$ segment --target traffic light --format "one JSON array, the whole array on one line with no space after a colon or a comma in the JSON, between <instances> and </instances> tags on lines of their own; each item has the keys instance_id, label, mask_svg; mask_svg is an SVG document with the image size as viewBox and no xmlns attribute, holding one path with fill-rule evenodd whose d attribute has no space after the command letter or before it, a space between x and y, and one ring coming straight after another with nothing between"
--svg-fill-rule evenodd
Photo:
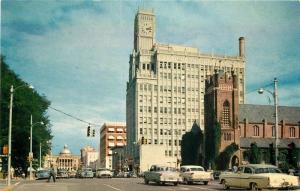
<instances>
[{"instance_id":1,"label":"traffic light","mask_svg":"<svg viewBox=\"0 0 300 191\"><path fill-rule=\"evenodd\" d=\"M87 129L87 136L89 137L91 132L90 131L90 126L88 126Z\"/></svg>"},{"instance_id":2,"label":"traffic light","mask_svg":"<svg viewBox=\"0 0 300 191\"><path fill-rule=\"evenodd\" d=\"M93 129L92 136L95 137L95 129Z\"/></svg>"}]
</instances>

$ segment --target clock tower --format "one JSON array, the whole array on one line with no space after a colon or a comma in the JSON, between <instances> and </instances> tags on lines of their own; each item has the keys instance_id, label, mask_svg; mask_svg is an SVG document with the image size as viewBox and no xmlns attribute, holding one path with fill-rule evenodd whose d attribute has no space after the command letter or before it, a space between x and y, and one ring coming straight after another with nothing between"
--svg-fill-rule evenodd
<instances>
[{"instance_id":1,"label":"clock tower","mask_svg":"<svg viewBox=\"0 0 300 191\"><path fill-rule=\"evenodd\" d=\"M144 50L150 50L152 47L155 41L155 16L153 12L154 11L139 10L138 11L135 17L134 30L134 48L136 52L137 52L143 49Z\"/></svg>"}]
</instances>

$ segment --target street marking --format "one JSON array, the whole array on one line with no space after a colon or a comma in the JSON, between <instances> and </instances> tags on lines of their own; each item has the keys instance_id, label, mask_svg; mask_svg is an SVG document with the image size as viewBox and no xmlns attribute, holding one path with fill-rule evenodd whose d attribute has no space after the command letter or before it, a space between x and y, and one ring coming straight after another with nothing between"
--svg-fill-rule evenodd
<instances>
[{"instance_id":1,"label":"street marking","mask_svg":"<svg viewBox=\"0 0 300 191\"><path fill-rule=\"evenodd\" d=\"M183 187L179 187L181 191L182 190L191 190L189 188Z\"/></svg>"},{"instance_id":2,"label":"street marking","mask_svg":"<svg viewBox=\"0 0 300 191\"><path fill-rule=\"evenodd\" d=\"M107 184L102 184L104 185L118 191L122 191L123 190L119 189Z\"/></svg>"},{"instance_id":3,"label":"street marking","mask_svg":"<svg viewBox=\"0 0 300 191\"><path fill-rule=\"evenodd\" d=\"M201 187L193 186L188 186L191 187L196 188L202 190L208 190L215 191L216 189L205 188Z\"/></svg>"},{"instance_id":4,"label":"street marking","mask_svg":"<svg viewBox=\"0 0 300 191\"><path fill-rule=\"evenodd\" d=\"M175 189L162 188L162 189L167 190L175 191Z\"/></svg>"}]
</instances>

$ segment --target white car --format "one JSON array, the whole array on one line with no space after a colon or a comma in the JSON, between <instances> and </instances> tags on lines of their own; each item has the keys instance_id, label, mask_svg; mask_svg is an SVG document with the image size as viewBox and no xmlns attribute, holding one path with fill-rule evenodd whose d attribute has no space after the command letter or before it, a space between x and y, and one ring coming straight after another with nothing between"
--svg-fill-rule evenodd
<instances>
[{"instance_id":1,"label":"white car","mask_svg":"<svg viewBox=\"0 0 300 191\"><path fill-rule=\"evenodd\" d=\"M192 165L182 165L180 169L180 174L182 178L184 183L189 184L191 184L195 182L202 182L206 185L207 185L209 181L213 180L213 176L211 172L206 172L204 168L200 166Z\"/></svg>"},{"instance_id":2,"label":"white car","mask_svg":"<svg viewBox=\"0 0 300 191\"><path fill-rule=\"evenodd\" d=\"M283 189L287 190L292 188L295 189L299 189L299 181L298 177L282 173L277 167L272 165L256 164L249 164L247 165L243 165L238 168L237 172L233 172L223 173L220 176L220 180L223 185L223 189L230 189L231 187L242 188L247 188L252 190L265 189Z\"/></svg>"},{"instance_id":3,"label":"white car","mask_svg":"<svg viewBox=\"0 0 300 191\"><path fill-rule=\"evenodd\" d=\"M177 186L179 182L181 182L180 174L179 173L176 168L172 167L163 166L157 165L152 165L149 171L144 172L144 178L145 184L149 184L149 182L154 182L159 184L172 183L176 186Z\"/></svg>"},{"instance_id":4,"label":"white car","mask_svg":"<svg viewBox=\"0 0 300 191\"><path fill-rule=\"evenodd\" d=\"M113 174L109 169L101 168L99 169L97 169L96 173L96 177L101 178L112 178Z\"/></svg>"}]
</instances>

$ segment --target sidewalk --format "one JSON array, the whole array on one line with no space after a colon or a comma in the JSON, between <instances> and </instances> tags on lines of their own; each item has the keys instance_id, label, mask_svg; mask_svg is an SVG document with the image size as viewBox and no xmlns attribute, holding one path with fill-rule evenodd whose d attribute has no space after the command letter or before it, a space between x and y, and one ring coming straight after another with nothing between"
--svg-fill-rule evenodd
<instances>
[{"instance_id":1,"label":"sidewalk","mask_svg":"<svg viewBox=\"0 0 300 191\"><path fill-rule=\"evenodd\" d=\"M6 191L10 190L20 183L22 180L25 180L23 179L12 179L11 181L11 185L9 186L7 186L7 180L5 179L0 179L0 191Z\"/></svg>"}]
</instances>

